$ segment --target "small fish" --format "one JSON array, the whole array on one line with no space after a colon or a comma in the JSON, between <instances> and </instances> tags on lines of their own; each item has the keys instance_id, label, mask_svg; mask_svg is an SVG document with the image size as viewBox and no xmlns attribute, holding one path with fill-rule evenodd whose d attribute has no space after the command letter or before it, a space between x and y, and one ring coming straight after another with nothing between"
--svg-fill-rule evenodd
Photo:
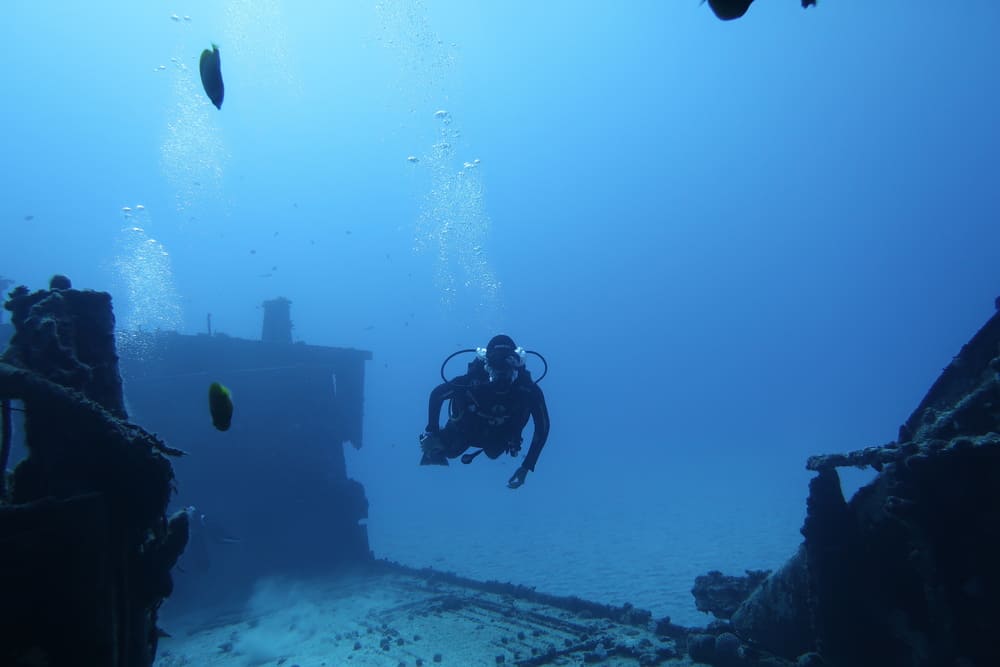
<instances>
[{"instance_id":1,"label":"small fish","mask_svg":"<svg viewBox=\"0 0 1000 667\"><path fill-rule=\"evenodd\" d=\"M31 214L29 214L24 216L24 221L29 221L27 222L33 221L35 216Z\"/></svg>"},{"instance_id":2,"label":"small fish","mask_svg":"<svg viewBox=\"0 0 1000 667\"><path fill-rule=\"evenodd\" d=\"M212 43L212 50L204 49L200 58L200 74L203 87L207 95L216 108L221 110L224 96L224 86L221 71L221 62L218 47Z\"/></svg>"},{"instance_id":3,"label":"small fish","mask_svg":"<svg viewBox=\"0 0 1000 667\"><path fill-rule=\"evenodd\" d=\"M417 163L419 162L419 158L415 156L411 155L407 157L407 161L411 162L412 163Z\"/></svg>"},{"instance_id":4,"label":"small fish","mask_svg":"<svg viewBox=\"0 0 1000 667\"><path fill-rule=\"evenodd\" d=\"M209 405L212 421L215 428L221 431L227 431L230 427L234 408L230 391L224 386L217 382L213 382L209 388Z\"/></svg>"}]
</instances>

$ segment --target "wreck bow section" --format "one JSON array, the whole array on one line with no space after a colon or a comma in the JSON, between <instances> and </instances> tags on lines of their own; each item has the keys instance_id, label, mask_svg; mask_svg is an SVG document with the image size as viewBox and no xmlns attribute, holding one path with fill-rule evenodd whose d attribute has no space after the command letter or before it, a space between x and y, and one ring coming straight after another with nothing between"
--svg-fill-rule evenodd
<instances>
[{"instance_id":1,"label":"wreck bow section","mask_svg":"<svg viewBox=\"0 0 1000 667\"><path fill-rule=\"evenodd\" d=\"M92 665L96 667L145 667L153 663L159 636L158 609L173 588L171 570L188 539L188 515L182 512L168 519L166 513L175 477L168 457L181 453L125 418L114 341L114 321L109 294L71 289L65 279L51 289L32 292L21 286L12 292L4 307L11 312L14 334L0 360L0 393L2 436L0 475L4 477L0 498L0 665ZM5 469L12 449L13 413L18 413L26 453L8 477Z\"/></svg>"},{"instance_id":2,"label":"wreck bow section","mask_svg":"<svg viewBox=\"0 0 1000 667\"><path fill-rule=\"evenodd\" d=\"M996 601L1000 593L1000 494L996 493L1000 470L1000 313L993 314L946 368L902 427L897 441L849 452L809 457L807 468L817 473L810 483L802 546L782 568L767 578L731 615L732 626L741 640L789 661L834 667L936 667L940 665L1000 665L1000 647L994 632L1000 621ZM874 468L878 475L848 500L843 495L838 467Z\"/></svg>"}]
</instances>

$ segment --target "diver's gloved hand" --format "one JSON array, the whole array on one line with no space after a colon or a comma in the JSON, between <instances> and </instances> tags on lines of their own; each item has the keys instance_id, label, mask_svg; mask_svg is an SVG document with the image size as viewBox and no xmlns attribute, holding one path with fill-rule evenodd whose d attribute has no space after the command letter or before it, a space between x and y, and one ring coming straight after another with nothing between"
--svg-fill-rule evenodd
<instances>
[{"instance_id":1,"label":"diver's gloved hand","mask_svg":"<svg viewBox=\"0 0 1000 667\"><path fill-rule=\"evenodd\" d=\"M526 467L521 466L508 481L508 488L516 489L524 484L528 470Z\"/></svg>"}]
</instances>

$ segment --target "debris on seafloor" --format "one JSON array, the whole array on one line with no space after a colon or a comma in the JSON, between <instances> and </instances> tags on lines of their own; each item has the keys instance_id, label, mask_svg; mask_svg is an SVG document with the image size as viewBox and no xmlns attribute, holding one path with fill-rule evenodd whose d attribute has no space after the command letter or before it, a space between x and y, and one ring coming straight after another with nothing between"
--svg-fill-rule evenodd
<instances>
[{"instance_id":1,"label":"debris on seafloor","mask_svg":"<svg viewBox=\"0 0 1000 667\"><path fill-rule=\"evenodd\" d=\"M430 569L418 570L386 561L375 561L348 576L309 583L298 597L299 609L271 612L221 614L204 620L184 635L165 640L162 667L196 664L206 667L224 666L257 650L256 658L282 664L430 665L434 664L469 665L502 664L535 667L550 665L660 665L689 663L682 657L686 628L652 620L650 613L633 607L604 605L575 598L546 595L524 586L473 580ZM261 655L257 637L285 636L289 640L271 642ZM289 626L289 618L299 619Z\"/></svg>"}]
</instances>

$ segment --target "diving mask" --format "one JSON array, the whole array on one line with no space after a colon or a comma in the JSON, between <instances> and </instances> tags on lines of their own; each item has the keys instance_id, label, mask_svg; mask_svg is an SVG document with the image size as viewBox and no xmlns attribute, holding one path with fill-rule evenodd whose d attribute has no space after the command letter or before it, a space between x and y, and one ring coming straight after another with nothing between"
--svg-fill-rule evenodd
<instances>
[{"instance_id":1,"label":"diving mask","mask_svg":"<svg viewBox=\"0 0 1000 667\"><path fill-rule=\"evenodd\" d=\"M484 367L488 374L490 383L510 384L516 380L519 374L518 370L524 367L526 352L522 347L512 348L501 345L492 349L480 347L476 349L477 355L484 363Z\"/></svg>"}]
</instances>

